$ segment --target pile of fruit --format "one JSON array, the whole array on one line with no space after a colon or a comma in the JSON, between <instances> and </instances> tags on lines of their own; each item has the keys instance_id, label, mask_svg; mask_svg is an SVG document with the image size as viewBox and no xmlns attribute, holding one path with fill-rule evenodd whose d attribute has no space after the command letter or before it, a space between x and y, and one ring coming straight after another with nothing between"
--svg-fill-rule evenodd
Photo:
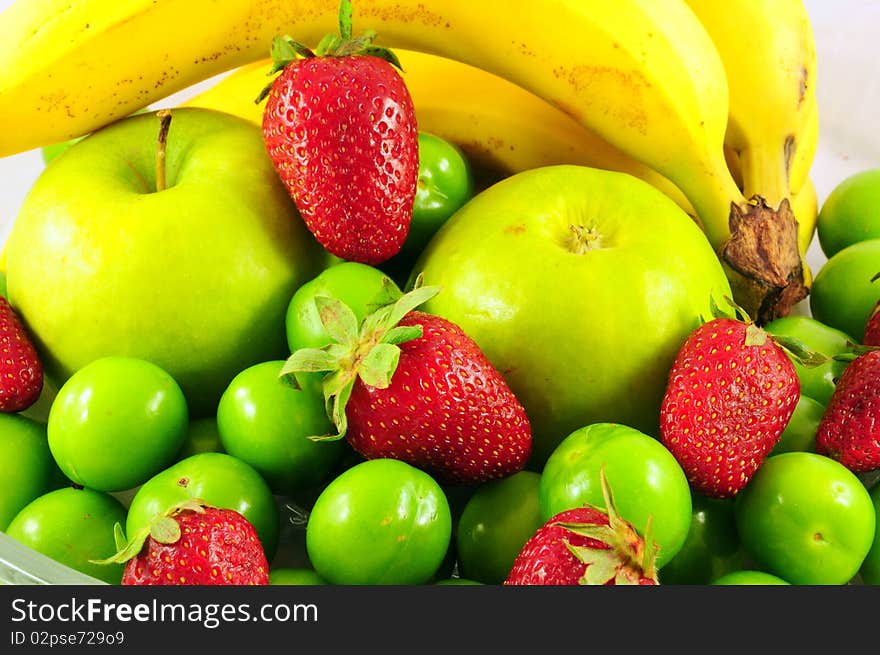
<instances>
[{"instance_id":1,"label":"pile of fruit","mask_svg":"<svg viewBox=\"0 0 880 655\"><path fill-rule=\"evenodd\" d=\"M4 246L0 332L0 531L51 558L110 584L476 584L515 585L880 583L880 282L880 170L844 179L820 207L809 175L817 144L816 55L809 18L799 0L622 0L509 0L502 16L473 1L291 1L99 0L36 3L20 0L0 16L0 120L0 157L42 147L47 166L26 197ZM183 104L163 104L163 98L228 71ZM828 259L814 277L804 257L815 237ZM205 32L191 39L192 20Z\"/></svg>"}]
</instances>

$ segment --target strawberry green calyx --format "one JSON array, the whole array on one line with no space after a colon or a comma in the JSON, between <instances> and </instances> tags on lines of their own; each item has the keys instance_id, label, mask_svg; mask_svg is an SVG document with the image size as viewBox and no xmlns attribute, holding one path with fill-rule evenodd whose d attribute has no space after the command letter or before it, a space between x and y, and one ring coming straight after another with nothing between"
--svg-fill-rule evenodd
<instances>
[{"instance_id":1,"label":"strawberry green calyx","mask_svg":"<svg viewBox=\"0 0 880 655\"><path fill-rule=\"evenodd\" d=\"M762 346L768 338L785 351L788 356L799 364L807 368L813 368L831 361L831 357L810 348L807 344L794 336L771 334L755 323L744 309L738 305L730 297L725 297L725 301L731 306L734 312L725 311L718 306L714 298L710 298L713 319L728 319L742 322L747 325L745 340L745 346Z\"/></svg>"},{"instance_id":2,"label":"strawberry green calyx","mask_svg":"<svg viewBox=\"0 0 880 655\"><path fill-rule=\"evenodd\" d=\"M855 343L851 341L847 341L846 348L843 352L839 353L832 358L834 361L838 361L846 363L850 363L859 357L865 354L873 351L880 350L880 346L867 345Z\"/></svg>"},{"instance_id":3,"label":"strawberry green calyx","mask_svg":"<svg viewBox=\"0 0 880 655\"><path fill-rule=\"evenodd\" d=\"M648 521L644 538L640 536L633 526L619 515L613 500L612 493L603 468L600 472L601 485L609 523L605 525L561 522L556 524L576 534L587 537L610 547L606 548L592 548L588 546L575 546L566 542L567 548L578 560L587 565L580 583L584 585L604 585L613 580L616 585L639 585L641 580L649 579L658 584L656 564L657 546L652 538L651 517Z\"/></svg>"},{"instance_id":4,"label":"strawberry green calyx","mask_svg":"<svg viewBox=\"0 0 880 655\"><path fill-rule=\"evenodd\" d=\"M399 361L400 353L399 344L422 337L420 326L398 326L399 322L410 312L439 293L439 287L423 287L419 276L412 290L368 315L360 325L353 311L339 299L323 296L316 297L315 301L320 319L331 340L331 344L321 349L305 348L292 353L281 369L280 377L295 388L300 388L296 373L324 373L322 387L326 411L336 430L336 434L314 435L308 437L313 440L334 440L344 437L347 427L345 408L355 383L359 378L363 384L380 389L388 388Z\"/></svg>"},{"instance_id":5,"label":"strawberry green calyx","mask_svg":"<svg viewBox=\"0 0 880 655\"><path fill-rule=\"evenodd\" d=\"M702 316L701 318L703 323L716 319L724 318L741 321L748 324L753 324L754 322L749 315L746 310L739 305L729 296L724 296L724 300L730 309L725 309L718 305L714 295L709 298L711 314L709 318Z\"/></svg>"},{"instance_id":6,"label":"strawberry green calyx","mask_svg":"<svg viewBox=\"0 0 880 655\"><path fill-rule=\"evenodd\" d=\"M196 499L188 499L173 506L163 514L156 517L149 525L127 540L121 525L117 523L114 527L114 536L117 549L116 553L110 557L102 560L90 560L90 562L98 564L125 563L138 555L147 539L152 537L154 541L163 544L174 544L181 538L181 531L176 516L185 511L191 511L204 514L207 506L203 501Z\"/></svg>"},{"instance_id":7,"label":"strawberry green calyx","mask_svg":"<svg viewBox=\"0 0 880 655\"><path fill-rule=\"evenodd\" d=\"M275 36L270 51L273 65L268 75L273 76L297 60L318 57L340 57L360 55L368 55L380 58L402 71L402 65L393 50L373 44L378 35L372 30L368 30L358 37L353 37L353 13L351 0L342 0L340 4L339 19L339 34L327 34L314 50L288 36ZM271 82L261 92L254 102L258 104L267 96L272 86Z\"/></svg>"}]
</instances>

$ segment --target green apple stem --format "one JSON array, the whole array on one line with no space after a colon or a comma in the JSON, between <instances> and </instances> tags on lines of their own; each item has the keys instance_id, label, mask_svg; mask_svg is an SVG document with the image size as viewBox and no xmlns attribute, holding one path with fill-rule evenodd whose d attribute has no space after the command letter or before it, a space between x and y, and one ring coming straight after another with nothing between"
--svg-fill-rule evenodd
<instances>
[{"instance_id":1,"label":"green apple stem","mask_svg":"<svg viewBox=\"0 0 880 655\"><path fill-rule=\"evenodd\" d=\"M160 126L158 138L156 161L156 191L160 192L166 189L166 151L167 137L171 121L171 110L160 110L156 115L160 120Z\"/></svg>"}]
</instances>

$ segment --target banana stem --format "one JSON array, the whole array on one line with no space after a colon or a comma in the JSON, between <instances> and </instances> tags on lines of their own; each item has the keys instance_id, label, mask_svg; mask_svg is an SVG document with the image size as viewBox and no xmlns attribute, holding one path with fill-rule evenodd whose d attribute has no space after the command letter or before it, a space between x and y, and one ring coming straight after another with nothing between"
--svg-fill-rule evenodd
<instances>
[{"instance_id":1,"label":"banana stem","mask_svg":"<svg viewBox=\"0 0 880 655\"><path fill-rule=\"evenodd\" d=\"M160 125L157 145L156 162L156 191L161 192L167 188L166 169L166 154L167 136L170 128L171 118L171 114L170 110L161 110L156 114L160 121Z\"/></svg>"},{"instance_id":2,"label":"banana stem","mask_svg":"<svg viewBox=\"0 0 880 655\"><path fill-rule=\"evenodd\" d=\"M771 208L777 208L784 198L791 200L791 196L785 159L785 144L778 144L778 148L769 149L758 146L740 151L739 159L743 182L743 192L746 198L761 196Z\"/></svg>"},{"instance_id":3,"label":"banana stem","mask_svg":"<svg viewBox=\"0 0 880 655\"><path fill-rule=\"evenodd\" d=\"M729 219L732 205L742 205L747 202L727 167L726 160L722 159L718 162L713 160L714 170L710 170L708 164L701 170L696 170L687 174L678 176L680 180L679 185L692 204L697 213L699 223L713 247L719 252L731 236Z\"/></svg>"},{"instance_id":4,"label":"banana stem","mask_svg":"<svg viewBox=\"0 0 880 655\"><path fill-rule=\"evenodd\" d=\"M806 296L802 263L798 246L797 223L786 197L778 206L770 207L762 197L747 197L740 191L722 158L723 170L706 171L693 189L685 189L698 212L705 233L718 254L730 282L735 301L760 325L790 312L791 307ZM715 182L712 186L705 183L708 176Z\"/></svg>"}]
</instances>

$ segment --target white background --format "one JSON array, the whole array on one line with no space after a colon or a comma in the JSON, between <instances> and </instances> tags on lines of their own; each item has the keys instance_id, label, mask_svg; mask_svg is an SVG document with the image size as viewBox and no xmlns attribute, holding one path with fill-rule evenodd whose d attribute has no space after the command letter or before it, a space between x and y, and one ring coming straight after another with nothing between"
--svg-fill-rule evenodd
<instances>
[{"instance_id":1,"label":"white background","mask_svg":"<svg viewBox=\"0 0 880 655\"><path fill-rule=\"evenodd\" d=\"M818 150L811 174L821 203L835 186L847 176L864 169L880 167L880 132L877 122L880 117L880 0L804 0L813 22L818 57L817 90L820 114L820 137ZM0 243L5 238L28 190L43 168L40 151L32 151L0 159ZM815 275L825 260L815 239L807 258ZM0 12L11 5L13 0L0 0ZM181 98L193 93L192 89L176 95ZM15 129L14 126L2 126L0 129Z\"/></svg>"}]
</instances>

